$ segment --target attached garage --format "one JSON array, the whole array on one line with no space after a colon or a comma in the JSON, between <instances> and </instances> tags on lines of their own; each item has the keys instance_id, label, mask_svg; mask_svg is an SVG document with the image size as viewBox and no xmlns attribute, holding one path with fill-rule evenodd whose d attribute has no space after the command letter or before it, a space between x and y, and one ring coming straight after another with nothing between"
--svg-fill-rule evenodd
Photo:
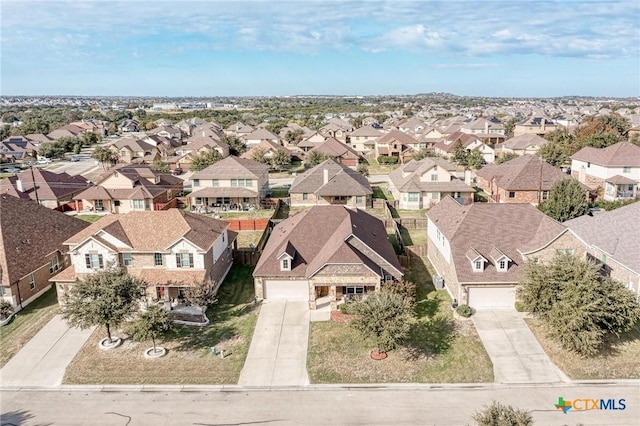
<instances>
[{"instance_id":1,"label":"attached garage","mask_svg":"<svg viewBox=\"0 0 640 426\"><path fill-rule=\"evenodd\" d=\"M263 289L265 299L276 299L299 300L309 300L309 283L305 280L266 280Z\"/></svg>"},{"instance_id":2,"label":"attached garage","mask_svg":"<svg viewBox=\"0 0 640 426\"><path fill-rule=\"evenodd\" d=\"M477 310L486 309L515 309L515 287L470 287L468 290L468 305Z\"/></svg>"}]
</instances>

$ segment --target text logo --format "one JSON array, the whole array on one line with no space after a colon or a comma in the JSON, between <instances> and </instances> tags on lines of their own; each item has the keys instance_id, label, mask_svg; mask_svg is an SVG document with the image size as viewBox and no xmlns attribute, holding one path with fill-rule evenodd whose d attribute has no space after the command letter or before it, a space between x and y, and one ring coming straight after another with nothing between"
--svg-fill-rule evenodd
<instances>
[{"instance_id":1,"label":"text logo","mask_svg":"<svg viewBox=\"0 0 640 426\"><path fill-rule=\"evenodd\" d=\"M572 409L576 411L605 410L626 410L626 399L592 399L586 398L570 400L565 400L564 397L559 397L557 403L553 405L559 410L562 410L566 414Z\"/></svg>"}]
</instances>

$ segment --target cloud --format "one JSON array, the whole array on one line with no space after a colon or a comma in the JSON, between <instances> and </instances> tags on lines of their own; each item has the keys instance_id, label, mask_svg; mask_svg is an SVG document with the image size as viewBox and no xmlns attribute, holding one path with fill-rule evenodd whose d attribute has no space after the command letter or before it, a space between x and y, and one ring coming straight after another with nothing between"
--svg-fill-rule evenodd
<instances>
[{"instance_id":1,"label":"cloud","mask_svg":"<svg viewBox=\"0 0 640 426\"><path fill-rule=\"evenodd\" d=\"M454 69L458 68L463 69L478 69L494 67L499 66L494 63L440 63L433 66L438 69Z\"/></svg>"}]
</instances>

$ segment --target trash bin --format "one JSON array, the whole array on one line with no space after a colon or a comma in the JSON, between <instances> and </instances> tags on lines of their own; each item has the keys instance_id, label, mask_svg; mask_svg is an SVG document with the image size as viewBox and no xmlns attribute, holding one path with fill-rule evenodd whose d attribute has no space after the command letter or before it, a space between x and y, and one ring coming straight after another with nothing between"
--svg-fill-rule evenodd
<instances>
[{"instance_id":1,"label":"trash bin","mask_svg":"<svg viewBox=\"0 0 640 426\"><path fill-rule=\"evenodd\" d=\"M214 357L217 355L216 348L214 347L210 347L210 355Z\"/></svg>"}]
</instances>

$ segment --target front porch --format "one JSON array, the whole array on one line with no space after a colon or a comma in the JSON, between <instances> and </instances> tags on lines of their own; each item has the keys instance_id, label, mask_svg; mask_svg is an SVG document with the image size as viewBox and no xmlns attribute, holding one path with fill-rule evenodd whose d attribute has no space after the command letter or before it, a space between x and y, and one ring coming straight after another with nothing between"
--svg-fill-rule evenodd
<instances>
[{"instance_id":1,"label":"front porch","mask_svg":"<svg viewBox=\"0 0 640 426\"><path fill-rule=\"evenodd\" d=\"M338 304L347 303L370 292L380 291L381 285L379 278L361 277L353 279L348 279L340 277L321 277L321 278L312 278L309 297L309 307L311 311L327 306L332 311L338 309Z\"/></svg>"},{"instance_id":2,"label":"front porch","mask_svg":"<svg viewBox=\"0 0 640 426\"><path fill-rule=\"evenodd\" d=\"M604 199L608 201L612 201L620 199L630 199L638 197L638 183L631 179L620 175L616 175L606 180L605 183Z\"/></svg>"}]
</instances>

